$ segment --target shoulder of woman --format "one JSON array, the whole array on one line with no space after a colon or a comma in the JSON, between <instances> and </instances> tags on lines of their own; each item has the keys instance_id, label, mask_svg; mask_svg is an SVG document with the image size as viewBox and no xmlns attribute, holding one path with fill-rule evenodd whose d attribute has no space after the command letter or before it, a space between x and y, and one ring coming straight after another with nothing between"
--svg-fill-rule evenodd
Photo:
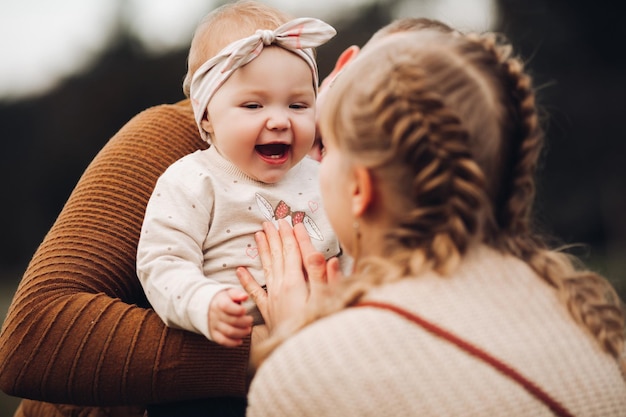
<instances>
[{"instance_id":1,"label":"shoulder of woman","mask_svg":"<svg viewBox=\"0 0 626 417\"><path fill-rule=\"evenodd\" d=\"M145 125L145 128L154 133L162 132L175 138L181 134L186 134L190 133L201 141L195 121L192 108L189 100L184 100L173 104L163 104L150 107L140 112L130 119L130 121L120 130L122 131L130 127L137 129L139 125Z\"/></svg>"},{"instance_id":2,"label":"shoulder of woman","mask_svg":"<svg viewBox=\"0 0 626 417\"><path fill-rule=\"evenodd\" d=\"M381 375L371 369L371 364L390 354L395 357L400 356L388 351L389 347L393 350L402 344L402 333L391 334L385 327L389 322L387 312L366 308L349 308L316 321L290 337L273 351L259 368L252 382L249 393L249 415L254 417L264 415L282 416L295 415L347 415L338 410L355 406L353 402L345 403L346 398L361 398L359 383L365 380L379 379Z\"/></svg>"},{"instance_id":3,"label":"shoulder of woman","mask_svg":"<svg viewBox=\"0 0 626 417\"><path fill-rule=\"evenodd\" d=\"M165 104L151 107L137 114L120 129L105 146L97 159L114 160L116 164L128 162L131 167L139 165L145 165L158 176L172 163L183 156L199 149L205 149L208 145L201 138L194 120L192 111L188 99L174 104Z\"/></svg>"},{"instance_id":4,"label":"shoulder of woman","mask_svg":"<svg viewBox=\"0 0 626 417\"><path fill-rule=\"evenodd\" d=\"M389 317L387 312L378 309L364 308L348 308L318 320L308 325L297 333L291 336L276 349L269 359L273 356L280 357L279 362L288 357L294 357L291 359L305 363L309 361L314 367L326 362L325 355L334 357L348 355L352 349L358 349L365 339L371 342L373 335L380 329L384 332Z\"/></svg>"}]
</instances>

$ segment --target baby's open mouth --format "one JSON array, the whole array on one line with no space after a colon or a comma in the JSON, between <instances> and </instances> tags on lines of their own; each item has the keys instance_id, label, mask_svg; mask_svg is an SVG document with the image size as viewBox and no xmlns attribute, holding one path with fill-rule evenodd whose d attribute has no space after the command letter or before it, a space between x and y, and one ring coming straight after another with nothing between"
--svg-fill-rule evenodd
<instances>
[{"instance_id":1,"label":"baby's open mouth","mask_svg":"<svg viewBox=\"0 0 626 417\"><path fill-rule=\"evenodd\" d=\"M290 145L286 144L279 144L275 143L273 144L261 145L257 145L255 148L258 153L265 157L274 159L278 159L283 157L290 149Z\"/></svg>"}]
</instances>

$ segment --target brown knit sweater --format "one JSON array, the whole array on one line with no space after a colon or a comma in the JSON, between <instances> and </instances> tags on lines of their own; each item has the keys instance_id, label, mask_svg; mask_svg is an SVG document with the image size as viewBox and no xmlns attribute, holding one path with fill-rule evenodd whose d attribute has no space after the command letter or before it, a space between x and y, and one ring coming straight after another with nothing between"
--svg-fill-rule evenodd
<instances>
[{"instance_id":1,"label":"brown knit sweater","mask_svg":"<svg viewBox=\"0 0 626 417\"><path fill-rule=\"evenodd\" d=\"M31 399L22 402L16 416L143 416L144 404L219 396L245 396L249 342L237 349L221 347L196 334L167 328L149 307L135 272L136 247L146 205L158 176L173 162L182 156L206 145L199 137L189 102L185 100L176 104L156 106L137 115L115 135L94 159L81 178L55 223L36 252L20 283L0 334L0 389L10 395ZM56 405L50 403L79 405L75 406Z\"/></svg>"}]
</instances>

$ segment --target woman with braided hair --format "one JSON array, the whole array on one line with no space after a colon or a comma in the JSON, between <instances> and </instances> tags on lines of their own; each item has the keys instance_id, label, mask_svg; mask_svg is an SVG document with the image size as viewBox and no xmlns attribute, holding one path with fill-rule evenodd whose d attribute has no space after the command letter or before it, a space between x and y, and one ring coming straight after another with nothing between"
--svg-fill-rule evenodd
<instances>
[{"instance_id":1,"label":"woman with braided hair","mask_svg":"<svg viewBox=\"0 0 626 417\"><path fill-rule=\"evenodd\" d=\"M326 96L320 122L326 152L322 162L320 179L327 215L343 246L355 261L352 276L341 278L335 261L325 262L322 255L315 252L302 226L280 222L277 229L269 223L256 237L266 271L267 294L243 268L238 276L261 310L272 335L264 346L252 349L258 368L248 395L248 416L376 416L541 415L626 416L626 384L624 380L624 312L619 298L604 278L575 264L567 255L549 248L534 231L531 220L535 171L543 140L531 81L521 61L512 55L511 46L492 34L473 35L426 30L394 34L369 45L337 78Z\"/></svg>"}]
</instances>

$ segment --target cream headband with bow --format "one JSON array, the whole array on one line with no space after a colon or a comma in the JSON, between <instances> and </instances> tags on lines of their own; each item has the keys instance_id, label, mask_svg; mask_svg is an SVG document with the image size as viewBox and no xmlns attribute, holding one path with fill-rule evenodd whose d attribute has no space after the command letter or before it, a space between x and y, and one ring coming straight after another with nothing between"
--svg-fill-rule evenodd
<instances>
[{"instance_id":1,"label":"cream headband with bow","mask_svg":"<svg viewBox=\"0 0 626 417\"><path fill-rule=\"evenodd\" d=\"M310 66L313 76L313 85L317 95L318 77L317 65L311 48L322 45L337 34L333 27L320 20L312 18L298 18L284 24L273 30L257 30L254 35L235 41L224 48L215 56L207 61L195 71L191 81L190 94L195 119L202 137L207 143L210 139L209 134L201 127L201 122L207 109L208 104L214 94L234 72L254 59L262 52L264 46L277 45L300 56Z\"/></svg>"}]
</instances>

